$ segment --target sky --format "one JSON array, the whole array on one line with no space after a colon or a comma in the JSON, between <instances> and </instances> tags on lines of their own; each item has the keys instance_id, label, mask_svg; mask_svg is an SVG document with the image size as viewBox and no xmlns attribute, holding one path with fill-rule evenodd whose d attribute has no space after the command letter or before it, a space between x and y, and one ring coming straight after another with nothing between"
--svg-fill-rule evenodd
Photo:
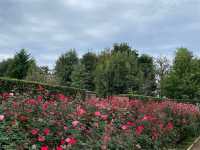
<instances>
[{"instance_id":1,"label":"sky","mask_svg":"<svg viewBox=\"0 0 200 150\"><path fill-rule=\"evenodd\" d=\"M89 51L99 53L105 48L112 47L113 43L126 42L133 48L138 50L140 54L145 53L154 56L166 56L170 59L173 58L176 48L181 47L186 47L192 51L195 56L200 56L200 0L0 0L0 61L13 56L18 51L23 48L27 49L30 54L35 58L39 65L46 65L53 69L56 59L62 54L66 52L71 48L75 48L80 57L85 53Z\"/></svg>"}]
</instances>

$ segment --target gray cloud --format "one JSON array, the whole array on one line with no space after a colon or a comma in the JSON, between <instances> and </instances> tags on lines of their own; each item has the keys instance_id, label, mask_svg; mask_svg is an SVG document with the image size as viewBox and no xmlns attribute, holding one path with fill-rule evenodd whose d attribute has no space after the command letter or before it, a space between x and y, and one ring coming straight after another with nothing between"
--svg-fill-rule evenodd
<instances>
[{"instance_id":1,"label":"gray cloud","mask_svg":"<svg viewBox=\"0 0 200 150\"><path fill-rule=\"evenodd\" d=\"M56 59L59 55L71 48L76 48L80 56L89 49L92 49L97 52L107 47L111 47L114 42L127 42L133 47L137 49L142 53L147 53L154 56L161 55L166 55L172 58L175 48L182 46L187 47L193 51L195 55L200 55L199 44L200 22L200 0L137 0L133 1L129 0L120 0L116 1L112 0L59 0L55 1L43 0L8 0L4 1L0 1L0 22L1 26L0 31L0 60L14 55L13 54L18 50L25 47L41 65L48 65L53 66Z\"/></svg>"}]
</instances>

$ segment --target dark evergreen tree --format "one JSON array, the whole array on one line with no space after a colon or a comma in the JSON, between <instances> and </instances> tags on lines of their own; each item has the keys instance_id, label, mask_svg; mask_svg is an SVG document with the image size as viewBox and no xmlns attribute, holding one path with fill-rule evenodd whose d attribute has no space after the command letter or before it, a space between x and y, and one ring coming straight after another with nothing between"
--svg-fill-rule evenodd
<instances>
[{"instance_id":1,"label":"dark evergreen tree","mask_svg":"<svg viewBox=\"0 0 200 150\"><path fill-rule=\"evenodd\" d=\"M4 77L8 75L8 69L9 67L12 63L13 59L8 59L6 60L2 60L4 61L0 62L0 76Z\"/></svg>"},{"instance_id":2,"label":"dark evergreen tree","mask_svg":"<svg viewBox=\"0 0 200 150\"><path fill-rule=\"evenodd\" d=\"M151 96L155 94L156 86L155 69L153 61L153 58L147 55L144 55L144 54L138 58L138 62L140 74L140 94L147 95L147 96Z\"/></svg>"},{"instance_id":3,"label":"dark evergreen tree","mask_svg":"<svg viewBox=\"0 0 200 150\"><path fill-rule=\"evenodd\" d=\"M12 62L9 66L8 71L8 76L12 78L23 79L27 76L27 73L30 67L33 62L33 59L29 56L31 55L27 53L26 50L22 49L20 52L16 53Z\"/></svg>"},{"instance_id":4,"label":"dark evergreen tree","mask_svg":"<svg viewBox=\"0 0 200 150\"><path fill-rule=\"evenodd\" d=\"M85 81L87 74L86 75L86 70L83 64L80 63L76 65L75 64L74 69L71 75L72 82L71 86L74 87L84 89L86 89L86 82L85 84L86 80Z\"/></svg>"},{"instance_id":5,"label":"dark evergreen tree","mask_svg":"<svg viewBox=\"0 0 200 150\"><path fill-rule=\"evenodd\" d=\"M84 86L87 90L91 91L94 91L95 89L94 77L95 78L94 72L96 68L97 62L97 58L96 54L89 52L85 54L84 54L81 60L81 64L83 65L85 73L84 72L85 76L84 80L85 86Z\"/></svg>"},{"instance_id":6,"label":"dark evergreen tree","mask_svg":"<svg viewBox=\"0 0 200 150\"><path fill-rule=\"evenodd\" d=\"M75 50L70 50L70 51L60 56L58 60L56 62L55 71L56 77L57 75L58 80L61 85L70 86L72 82L71 75L73 71L74 67L74 65L78 64L78 60L79 60L78 58Z\"/></svg>"}]
</instances>

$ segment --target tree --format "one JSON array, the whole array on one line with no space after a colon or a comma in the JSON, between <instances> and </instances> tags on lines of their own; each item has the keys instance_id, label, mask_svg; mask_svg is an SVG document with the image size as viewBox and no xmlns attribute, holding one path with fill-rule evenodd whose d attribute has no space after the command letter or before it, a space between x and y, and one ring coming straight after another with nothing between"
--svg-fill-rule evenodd
<instances>
[{"instance_id":1,"label":"tree","mask_svg":"<svg viewBox=\"0 0 200 150\"><path fill-rule=\"evenodd\" d=\"M99 95L103 96L117 94L125 94L129 92L130 91L136 91L138 88L137 71L138 73L137 62L137 55L134 53L136 52L129 47L128 48L127 46L128 50L123 49L124 50L116 49L115 50L115 46L111 51L107 50L102 53L99 58L99 61L96 68L95 76L96 90ZM132 50L130 52L129 49L130 49Z\"/></svg>"},{"instance_id":2,"label":"tree","mask_svg":"<svg viewBox=\"0 0 200 150\"><path fill-rule=\"evenodd\" d=\"M70 51L60 56L56 62L55 71L55 73L59 81L59 82L61 85L70 86L72 82L71 75L73 71L74 67L74 65L78 64L78 58L76 53L75 50L70 50Z\"/></svg>"},{"instance_id":3,"label":"tree","mask_svg":"<svg viewBox=\"0 0 200 150\"><path fill-rule=\"evenodd\" d=\"M135 55L137 58L138 54L137 51L132 49L128 44L129 43L116 43L113 45L113 49L111 51L112 55L113 53L124 52L125 52L129 54Z\"/></svg>"},{"instance_id":4,"label":"tree","mask_svg":"<svg viewBox=\"0 0 200 150\"><path fill-rule=\"evenodd\" d=\"M86 71L84 65L80 63L76 65L75 64L74 69L71 75L72 82L71 86L74 87L84 89L86 89L86 85L85 81L87 74L86 76Z\"/></svg>"},{"instance_id":5,"label":"tree","mask_svg":"<svg viewBox=\"0 0 200 150\"><path fill-rule=\"evenodd\" d=\"M164 93L167 97L181 99L185 98L188 99L193 99L197 97L198 97L199 88L200 83L199 76L199 68L195 66L199 63L198 62L196 59L195 60L192 54L188 49L184 48L178 48L176 54L173 64L173 66L170 72L164 81Z\"/></svg>"},{"instance_id":6,"label":"tree","mask_svg":"<svg viewBox=\"0 0 200 150\"><path fill-rule=\"evenodd\" d=\"M12 78L23 79L27 76L27 73L31 65L34 61L30 56L30 54L27 54L26 50L22 49L20 52L16 53L16 54L13 59L12 63L9 65L8 72L8 76Z\"/></svg>"},{"instance_id":7,"label":"tree","mask_svg":"<svg viewBox=\"0 0 200 150\"><path fill-rule=\"evenodd\" d=\"M50 72L48 67L46 66L40 66L42 67L37 66L35 62L34 62L29 69L26 77L26 80L39 82L44 83L51 84L53 85L58 84L57 80L54 74L55 73Z\"/></svg>"},{"instance_id":8,"label":"tree","mask_svg":"<svg viewBox=\"0 0 200 150\"><path fill-rule=\"evenodd\" d=\"M138 58L138 62L140 74L140 94L144 94L145 95L150 96L154 95L156 88L155 70L155 69L153 61L153 58L147 55L144 54L142 55Z\"/></svg>"},{"instance_id":9,"label":"tree","mask_svg":"<svg viewBox=\"0 0 200 150\"><path fill-rule=\"evenodd\" d=\"M165 57L159 57L155 59L156 73L157 84L157 88L159 96L163 96L163 88L162 90L164 78L166 77L170 70L170 64L169 60Z\"/></svg>"},{"instance_id":10,"label":"tree","mask_svg":"<svg viewBox=\"0 0 200 150\"><path fill-rule=\"evenodd\" d=\"M13 59L8 59L6 60L2 60L4 61L0 62L0 76L7 76L8 74L8 69L9 67L12 63Z\"/></svg>"},{"instance_id":11,"label":"tree","mask_svg":"<svg viewBox=\"0 0 200 150\"><path fill-rule=\"evenodd\" d=\"M81 60L81 64L84 65L81 67L83 67L85 72L83 73L85 74L84 83L85 84L84 87L85 88L88 90L93 91L95 90L95 86L94 79L95 77L94 72L96 68L97 62L97 58L96 54L89 52L85 54L84 54Z\"/></svg>"},{"instance_id":12,"label":"tree","mask_svg":"<svg viewBox=\"0 0 200 150\"><path fill-rule=\"evenodd\" d=\"M101 96L111 95L112 91L111 92L112 82L113 82L111 77L112 75L112 71L110 65L110 61L111 57L109 52L107 51L103 51L101 55L100 54L99 59L95 72L95 85L96 89L95 89L98 95Z\"/></svg>"},{"instance_id":13,"label":"tree","mask_svg":"<svg viewBox=\"0 0 200 150\"><path fill-rule=\"evenodd\" d=\"M45 72L43 72L41 68L36 65L35 61L34 61L29 68L28 72L27 73L26 80L33 81L41 82L46 83L46 76Z\"/></svg>"}]
</instances>

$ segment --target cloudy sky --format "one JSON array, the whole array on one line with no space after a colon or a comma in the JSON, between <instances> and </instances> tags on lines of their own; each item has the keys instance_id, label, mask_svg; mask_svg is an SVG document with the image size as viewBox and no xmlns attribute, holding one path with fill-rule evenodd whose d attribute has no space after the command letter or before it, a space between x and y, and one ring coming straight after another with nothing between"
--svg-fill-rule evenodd
<instances>
[{"instance_id":1,"label":"cloudy sky","mask_svg":"<svg viewBox=\"0 0 200 150\"><path fill-rule=\"evenodd\" d=\"M29 50L29 51L36 59L40 65L47 65L52 68L57 57L71 48L76 48L79 56L90 50L98 53L105 48L111 47L113 43L123 42L127 42L134 48L138 49L140 53L146 53L154 56L165 55L172 59L174 52L177 47L186 47L193 51L194 54L200 56L200 0L0 0L0 60L13 56L19 49L24 48Z\"/></svg>"}]
</instances>

